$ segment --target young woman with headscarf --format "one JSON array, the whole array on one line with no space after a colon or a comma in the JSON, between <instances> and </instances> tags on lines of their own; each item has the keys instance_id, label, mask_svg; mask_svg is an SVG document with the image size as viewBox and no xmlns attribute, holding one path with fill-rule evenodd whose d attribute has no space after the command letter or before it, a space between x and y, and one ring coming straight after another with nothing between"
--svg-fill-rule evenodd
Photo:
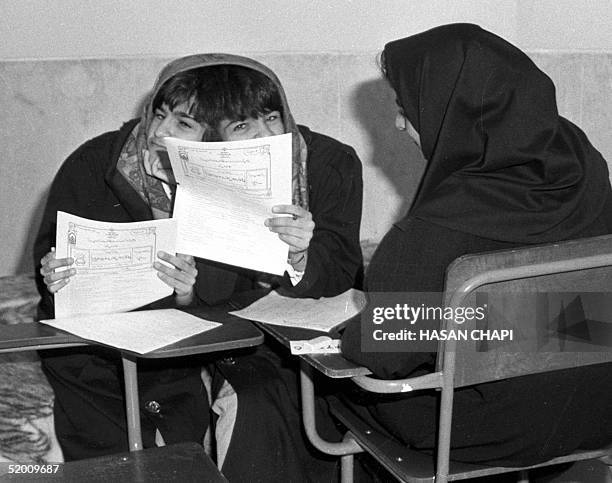
<instances>
[{"instance_id":1,"label":"young woman with headscarf","mask_svg":"<svg viewBox=\"0 0 612 483\"><path fill-rule=\"evenodd\" d=\"M67 282L72 272L53 272L57 268L70 265L70 260L56 259L50 248L54 245L56 211L61 210L91 219L116 222L130 222L171 216L174 185L162 139L169 135L192 140L225 140L224 130L236 115L243 121L253 123L252 137L293 132L293 205L281 207L276 213L294 215L289 217L271 217L265 223L287 243L292 274L275 280L265 279L293 296L314 297L337 295L351 287L361 262L359 239L362 193L361 164L352 148L294 123L282 86L272 71L251 59L222 54L188 56L170 63L159 75L141 118L129 121L120 130L104 134L85 143L64 162L53 183L34 249L35 263L40 266L37 282L41 296L38 318L53 318L53 294ZM67 460L103 455L127 450L126 425L122 392L120 361L114 352L92 347L41 353L45 372L55 392L55 422L57 434ZM208 401L200 376L201 359L138 363L144 447L153 446L157 431L167 443L190 440L201 442L208 425ZM167 268L157 264L162 279L176 290L174 295L155 304L152 308L205 304L222 304L241 292L258 288L261 274L189 256L164 254L162 258L173 266ZM242 75L238 98L212 116L210 110L220 105L205 95L209 69L225 65L235 67ZM210 125L212 118L220 125Z\"/></svg>"},{"instance_id":2,"label":"young woman with headscarf","mask_svg":"<svg viewBox=\"0 0 612 483\"><path fill-rule=\"evenodd\" d=\"M492 33L470 24L457 24L440 27L386 44L382 59L384 73L396 94L400 111L395 125L409 133L420 146L428 164L411 209L382 239L365 276L368 292L443 292L446 267L460 255L612 233L612 200L607 164L580 129L557 113L554 84L524 53ZM452 460L509 465L531 465L580 448L598 447L612 440L612 368L609 363L582 368L523 377L465 388L455 392L451 448ZM432 451L436 444L438 392L376 398L365 403L371 416L401 441L417 450ZM391 353L362 352L359 321L348 325L342 337L342 350L348 358L371 369L377 377L395 379L434 369L435 354L419 352Z\"/></svg>"}]
</instances>

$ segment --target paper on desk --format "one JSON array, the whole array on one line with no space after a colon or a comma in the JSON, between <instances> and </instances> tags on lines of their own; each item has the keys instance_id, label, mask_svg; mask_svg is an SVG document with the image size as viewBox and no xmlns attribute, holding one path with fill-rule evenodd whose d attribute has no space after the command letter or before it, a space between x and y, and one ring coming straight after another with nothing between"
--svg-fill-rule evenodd
<instances>
[{"instance_id":1,"label":"paper on desk","mask_svg":"<svg viewBox=\"0 0 612 483\"><path fill-rule=\"evenodd\" d=\"M292 355L317 354L330 354L341 353L341 339L333 339L327 336L321 336L310 340L300 340L290 341L290 350Z\"/></svg>"},{"instance_id":2,"label":"paper on desk","mask_svg":"<svg viewBox=\"0 0 612 483\"><path fill-rule=\"evenodd\" d=\"M265 226L264 221L272 216L271 207L278 204L291 204L292 180L292 134L281 135L242 141L209 143L185 141L177 138L164 138L174 174L178 184L173 215L178 221L177 230L177 251L208 259L259 271L282 275L287 267L288 246Z\"/></svg>"},{"instance_id":3,"label":"paper on desk","mask_svg":"<svg viewBox=\"0 0 612 483\"><path fill-rule=\"evenodd\" d=\"M335 297L315 299L297 298L292 298L281 296L276 292L272 292L245 308L231 313L242 318L281 326L305 328L327 332L359 313L365 306L366 301L364 293L358 290L352 289Z\"/></svg>"},{"instance_id":4,"label":"paper on desk","mask_svg":"<svg viewBox=\"0 0 612 483\"><path fill-rule=\"evenodd\" d=\"M122 312L135 309L172 294L173 290L158 277L153 265L159 250L163 250L171 254L175 254L176 231L174 219L167 219L128 223L114 223L94 221L57 211L56 258L72 257L76 260L73 266L77 271L68 284L55 294L55 317L61 318L84 314Z\"/></svg>"},{"instance_id":5,"label":"paper on desk","mask_svg":"<svg viewBox=\"0 0 612 483\"><path fill-rule=\"evenodd\" d=\"M196 334L210 330L220 325L219 323L208 321L175 309L137 311L122 313L87 315L69 318L60 318L40 321L43 323L71 333L81 338L98 342L110 346L131 351L142 354L155 350Z\"/></svg>"}]
</instances>

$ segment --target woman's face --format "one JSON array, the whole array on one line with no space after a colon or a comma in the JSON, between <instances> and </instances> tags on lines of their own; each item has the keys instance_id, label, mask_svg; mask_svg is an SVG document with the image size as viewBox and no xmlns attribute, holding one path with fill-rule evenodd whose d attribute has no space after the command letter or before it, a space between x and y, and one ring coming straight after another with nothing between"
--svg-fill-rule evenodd
<instances>
[{"instance_id":1,"label":"woman's face","mask_svg":"<svg viewBox=\"0 0 612 483\"><path fill-rule=\"evenodd\" d=\"M145 162L145 172L169 184L176 184L164 142L164 138L169 136L191 141L201 141L206 130L205 126L194 119L189 112L189 106L186 102L177 106L172 110L165 104L155 110L153 117L147 130L147 141L148 151Z\"/></svg>"}]
</instances>

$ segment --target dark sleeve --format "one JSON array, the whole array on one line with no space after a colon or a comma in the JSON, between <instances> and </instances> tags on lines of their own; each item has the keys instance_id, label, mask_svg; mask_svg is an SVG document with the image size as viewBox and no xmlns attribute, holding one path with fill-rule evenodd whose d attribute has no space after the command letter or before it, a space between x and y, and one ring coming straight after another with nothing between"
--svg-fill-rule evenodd
<instances>
[{"instance_id":1,"label":"dark sleeve","mask_svg":"<svg viewBox=\"0 0 612 483\"><path fill-rule=\"evenodd\" d=\"M65 211L75 214L75 208L87 202L77 188L80 184L85 183L91 178L90 173L86 173L82 170L83 162L82 156L84 149L80 148L71 155L63 164L55 177L51 186L36 239L35 238L33 253L37 288L41 296L38 308L38 319L54 318L54 303L53 296L47 289L40 271L40 259L55 246L57 210ZM78 174L85 174L79 183Z\"/></svg>"},{"instance_id":2,"label":"dark sleeve","mask_svg":"<svg viewBox=\"0 0 612 483\"><path fill-rule=\"evenodd\" d=\"M74 215L89 218L99 213L99 220L116 211L117 200L106 187L104 176L108 158L108 153L112 142L116 137L116 133L107 133L84 144L68 157L60 168L52 183L43 213L41 223L34 244L33 250L36 284L41 297L37 312L38 319L54 318L54 308L53 295L49 293L39 271L41 258L49 252L51 247L55 247L57 211L64 211ZM128 219L118 219L115 221L131 221Z\"/></svg>"},{"instance_id":3,"label":"dark sleeve","mask_svg":"<svg viewBox=\"0 0 612 483\"><path fill-rule=\"evenodd\" d=\"M398 379L416 375L417 371L429 372L433 370L435 362L436 354L431 352L365 352L361 350L362 335L361 330L361 318L357 316L348 322L342 335L341 344L343 355L350 360L369 369L375 377L383 379Z\"/></svg>"},{"instance_id":4,"label":"dark sleeve","mask_svg":"<svg viewBox=\"0 0 612 483\"><path fill-rule=\"evenodd\" d=\"M428 306L435 305L442 306L446 269L450 263L461 255L494 250L513 248L514 244L490 240L453 230L418 219L408 217L394 225L381 241L368 268L365 285L369 295L369 303L377 307L382 299L378 294L391 293L402 293L402 303L417 307L424 303ZM423 349L424 344L416 346L417 342L407 342L412 346L405 352L369 352L362 350L362 335L366 336L371 332L362 328L361 318L355 318L348 323L342 336L342 352L349 359L370 369L375 376L385 379L394 379L406 377L433 370L436 356L435 352L431 352L431 346ZM363 323L372 323L366 319Z\"/></svg>"},{"instance_id":5,"label":"dark sleeve","mask_svg":"<svg viewBox=\"0 0 612 483\"><path fill-rule=\"evenodd\" d=\"M353 287L357 273L362 264L362 257L359 241L363 188L361 163L353 149L329 138L319 135L309 146L308 168L310 203L309 208L315 223L315 228L308 250L308 261L302 280L294 287L286 275L282 283L284 293L298 297L310 297L314 298L335 296Z\"/></svg>"},{"instance_id":6,"label":"dark sleeve","mask_svg":"<svg viewBox=\"0 0 612 483\"><path fill-rule=\"evenodd\" d=\"M196 259L196 265L198 272L194 288L195 292L195 298L194 302L198 305L214 306L227 302L242 293L253 291L256 287L255 281L257 273L242 268L208 260L200 259Z\"/></svg>"}]
</instances>

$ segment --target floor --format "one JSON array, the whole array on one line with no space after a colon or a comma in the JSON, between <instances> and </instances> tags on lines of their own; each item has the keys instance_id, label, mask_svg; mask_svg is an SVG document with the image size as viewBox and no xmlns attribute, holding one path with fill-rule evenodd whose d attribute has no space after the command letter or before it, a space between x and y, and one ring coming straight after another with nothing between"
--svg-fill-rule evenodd
<instances>
[{"instance_id":1,"label":"floor","mask_svg":"<svg viewBox=\"0 0 612 483\"><path fill-rule=\"evenodd\" d=\"M571 465L567 465L532 471L529 475L529 483L612 483L612 468L608 469L603 463L597 461L593 462L590 461L586 462L581 462ZM516 474L508 474L495 477L465 480L474 483L516 483Z\"/></svg>"},{"instance_id":2,"label":"floor","mask_svg":"<svg viewBox=\"0 0 612 483\"><path fill-rule=\"evenodd\" d=\"M612 467L609 468L602 463L597 461L587 461L573 464L531 471L529 475L529 483L612 483ZM355 479L356 483L391 483L397 481L373 462L369 461L366 465L368 469L367 474L357 473ZM517 483L517 473L509 473L510 474L475 479L463 480L467 483Z\"/></svg>"},{"instance_id":3,"label":"floor","mask_svg":"<svg viewBox=\"0 0 612 483\"><path fill-rule=\"evenodd\" d=\"M612 483L612 466L610 469L600 462L581 462L573 465L561 473L554 476L543 476L538 479L535 477L533 483Z\"/></svg>"}]
</instances>

